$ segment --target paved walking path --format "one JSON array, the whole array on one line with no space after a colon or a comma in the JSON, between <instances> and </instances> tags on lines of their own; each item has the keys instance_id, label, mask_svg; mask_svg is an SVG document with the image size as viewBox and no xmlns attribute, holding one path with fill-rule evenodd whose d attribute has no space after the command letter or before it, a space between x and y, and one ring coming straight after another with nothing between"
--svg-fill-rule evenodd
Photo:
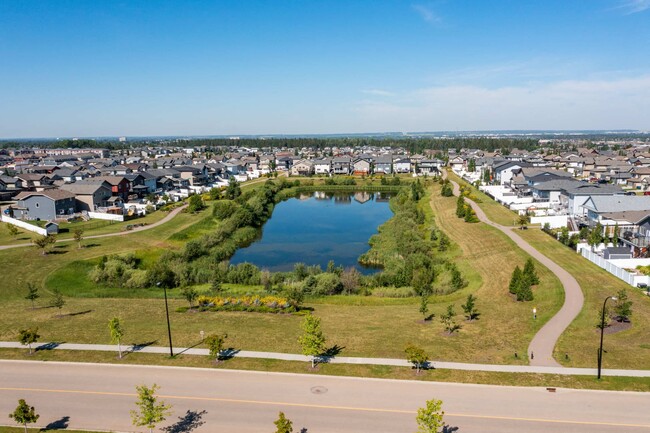
<instances>
[{"instance_id":1,"label":"paved walking path","mask_svg":"<svg viewBox=\"0 0 650 433\"><path fill-rule=\"evenodd\" d=\"M526 365L501 365L462 363L436 361L431 361L428 367L436 369L444 369L472 371L549 374L566 375L594 376L598 373L595 368L574 368ZM322 362L334 364L378 365L383 366L412 367L414 365L403 359L381 358L337 357L323 358ZM117 353L117 345L80 344L66 343L43 343L34 345L36 350L60 350L113 352ZM305 355L270 352L248 351L233 351L224 355L241 358L270 359L292 361L310 362L311 358ZM140 347L134 346L122 346L123 354L136 353L169 354L169 347L151 346ZM609 376L640 377L650 377L650 370L636 370L604 369L602 375ZM174 355L209 356L209 349L174 347ZM27 350L26 347L17 342L0 342L0 348L16 348Z\"/></svg>"},{"instance_id":2,"label":"paved walking path","mask_svg":"<svg viewBox=\"0 0 650 433\"><path fill-rule=\"evenodd\" d=\"M553 351L558 339L579 313L583 307L584 297L581 289L574 277L560 266L537 250L513 231L513 227L508 227L492 222L486 215L478 204L467 198L465 200L474 210L479 220L501 231L514 241L516 245L525 251L545 266L558 277L563 286L565 294L565 301L561 308L536 334L529 345L528 352L531 366L562 367L553 357ZM459 186L456 182L452 181L454 195L458 196L461 192ZM443 170L443 178L447 178L447 173Z\"/></svg>"}]
</instances>

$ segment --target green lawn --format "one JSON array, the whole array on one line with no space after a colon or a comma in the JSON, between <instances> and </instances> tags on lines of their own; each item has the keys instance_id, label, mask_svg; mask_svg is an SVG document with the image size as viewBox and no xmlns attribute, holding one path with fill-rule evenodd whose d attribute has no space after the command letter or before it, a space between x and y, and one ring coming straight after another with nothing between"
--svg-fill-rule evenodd
<instances>
[{"instance_id":1,"label":"green lawn","mask_svg":"<svg viewBox=\"0 0 650 433\"><path fill-rule=\"evenodd\" d=\"M542 313L537 322L530 319L530 305L515 302L507 292L507 281L514 263L522 265L527 256L501 233L481 224L466 224L453 214L454 199L440 197L436 190L431 201L437 222L458 244L445 255L457 259L459 268L470 284L464 289L454 294L432 298L431 311L437 317L429 323L422 325L418 298L396 299L358 296L340 296L307 301L321 319L329 344L343 346L345 355L402 358L404 345L410 342L424 347L435 359L492 363L524 363L527 345L536 331L561 303L557 280L538 264L542 284L536 290L536 305ZM27 276L44 275L47 289L59 288L69 298L60 318L55 318L59 313L50 308L29 309L27 301L21 299L23 285L19 284L10 289L0 304L0 340L14 340L19 329L25 326L38 326L43 340L88 343L109 343L109 337L106 325L110 318L117 315L123 320L129 342L166 341L161 290L100 289L82 277L103 254L133 251L139 256L155 255L156 248L173 245L166 240L172 234L208 218L209 209L198 215L181 214L170 223L152 230L119 238L100 239L96 246L79 250L69 245L58 246L62 253L42 257L34 248L0 252L1 266L25 262ZM297 342L302 318L298 316L231 312L180 313L172 312L172 323L175 345L192 345L201 332L228 332L230 343L241 349L297 353L300 349ZM449 303L453 303L463 328L454 336L445 335L439 318ZM460 306L468 293L477 293L481 319L465 323ZM228 287L234 293L246 293L260 288ZM172 311L186 303L179 299L171 299ZM176 289L169 292L172 298L180 297ZM49 299L40 299L38 305L46 305ZM392 340L400 344L386 344Z\"/></svg>"},{"instance_id":2,"label":"green lawn","mask_svg":"<svg viewBox=\"0 0 650 433\"><path fill-rule=\"evenodd\" d=\"M613 334L605 335L604 341L607 352L604 356L603 364L605 368L650 369L650 298L639 289L634 288L584 258L538 229L533 229L520 232L520 235L541 252L554 260L574 276L580 285L585 297L585 303L582 311L560 339L556 348L556 359L567 366L592 367L596 365L596 355L599 344L600 333L596 326L600 318L600 313L604 299L625 288L633 305L632 325L630 329ZM569 354L569 361L564 358L565 353Z\"/></svg>"}]
</instances>

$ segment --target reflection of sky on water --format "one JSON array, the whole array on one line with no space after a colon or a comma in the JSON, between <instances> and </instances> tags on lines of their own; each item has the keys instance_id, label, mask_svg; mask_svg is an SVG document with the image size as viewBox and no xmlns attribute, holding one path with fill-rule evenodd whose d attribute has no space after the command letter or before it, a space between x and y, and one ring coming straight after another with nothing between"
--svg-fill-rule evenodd
<instances>
[{"instance_id":1,"label":"reflection of sky on water","mask_svg":"<svg viewBox=\"0 0 650 433\"><path fill-rule=\"evenodd\" d=\"M325 268L329 260L334 260L336 264L346 267L353 266L365 273L373 272L359 266L357 262L358 257L369 249L368 239L377 232L377 228L393 215L387 202L378 202L374 194L368 196L356 196L365 202L361 203L351 195L339 195L335 198L311 198L306 200L292 199L280 203L275 207L272 217L264 226L261 239L246 248L238 250L231 260L233 264L248 262L272 271L285 271L292 270L294 264L300 262Z\"/></svg>"}]
</instances>

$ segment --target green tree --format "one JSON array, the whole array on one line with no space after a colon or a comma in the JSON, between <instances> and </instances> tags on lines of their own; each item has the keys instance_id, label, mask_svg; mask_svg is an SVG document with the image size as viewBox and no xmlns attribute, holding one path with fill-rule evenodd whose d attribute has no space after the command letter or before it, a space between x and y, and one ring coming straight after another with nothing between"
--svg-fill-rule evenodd
<instances>
[{"instance_id":1,"label":"green tree","mask_svg":"<svg viewBox=\"0 0 650 433\"><path fill-rule=\"evenodd\" d=\"M476 297L471 294L469 294L466 299L466 303L461 305L461 306L465 314L466 320L471 321L477 319L481 315L477 310L475 305Z\"/></svg>"},{"instance_id":2,"label":"green tree","mask_svg":"<svg viewBox=\"0 0 650 433\"><path fill-rule=\"evenodd\" d=\"M531 287L526 278L522 278L519 283L519 287L517 290L516 295L517 301L531 301L534 299L534 295L532 291Z\"/></svg>"},{"instance_id":3,"label":"green tree","mask_svg":"<svg viewBox=\"0 0 650 433\"><path fill-rule=\"evenodd\" d=\"M55 243L56 241L56 236L48 234L37 238L32 240L32 241L38 248L42 250L42 255L46 255L47 253L47 247Z\"/></svg>"},{"instance_id":4,"label":"green tree","mask_svg":"<svg viewBox=\"0 0 650 433\"><path fill-rule=\"evenodd\" d=\"M421 369L424 367L429 360L428 354L421 348L410 344L406 346L405 351L407 361L411 363L415 366L416 370L416 374L419 374Z\"/></svg>"},{"instance_id":5,"label":"green tree","mask_svg":"<svg viewBox=\"0 0 650 433\"><path fill-rule=\"evenodd\" d=\"M31 328L27 329L23 329L19 331L19 342L23 345L27 345L29 349L29 354L32 355L32 344L37 342L40 337L38 333L38 328Z\"/></svg>"},{"instance_id":6,"label":"green tree","mask_svg":"<svg viewBox=\"0 0 650 433\"><path fill-rule=\"evenodd\" d=\"M313 369L315 366L315 359L324 352L326 340L322 332L320 318L319 318L310 314L305 316L302 326L303 335L298 339L302 347L302 353L307 356L311 356L311 365Z\"/></svg>"},{"instance_id":7,"label":"green tree","mask_svg":"<svg viewBox=\"0 0 650 433\"><path fill-rule=\"evenodd\" d=\"M452 304L448 305L446 313L441 316L441 321L443 325L446 332L450 335L455 332L460 330L462 326L456 322L455 317L456 313Z\"/></svg>"},{"instance_id":8,"label":"green tree","mask_svg":"<svg viewBox=\"0 0 650 433\"><path fill-rule=\"evenodd\" d=\"M11 224L7 224L7 229L12 238L15 238L19 232L18 228L15 225Z\"/></svg>"},{"instance_id":9,"label":"green tree","mask_svg":"<svg viewBox=\"0 0 650 433\"><path fill-rule=\"evenodd\" d=\"M529 284L534 285L538 285L540 282L539 278L536 272L534 264L532 259L528 258L525 264L522 274Z\"/></svg>"},{"instance_id":10,"label":"green tree","mask_svg":"<svg viewBox=\"0 0 650 433\"><path fill-rule=\"evenodd\" d=\"M204 209L205 208L205 204L200 194L195 194L189 197L189 199L188 212L192 213L196 213Z\"/></svg>"},{"instance_id":11,"label":"green tree","mask_svg":"<svg viewBox=\"0 0 650 433\"><path fill-rule=\"evenodd\" d=\"M603 226L598 222L591 230L588 235L587 240L588 244L593 248L598 245L604 241L603 230Z\"/></svg>"},{"instance_id":12,"label":"green tree","mask_svg":"<svg viewBox=\"0 0 650 433\"><path fill-rule=\"evenodd\" d=\"M444 412L442 409L442 401L440 400L433 399L426 402L426 407L418 409L416 419L418 426L417 433L438 433L439 429L443 428L445 424L443 420Z\"/></svg>"},{"instance_id":13,"label":"green tree","mask_svg":"<svg viewBox=\"0 0 650 433\"><path fill-rule=\"evenodd\" d=\"M438 250L439 252L443 252L447 250L448 249L450 245L450 241L448 237L445 233L441 232L440 233L438 243Z\"/></svg>"},{"instance_id":14,"label":"green tree","mask_svg":"<svg viewBox=\"0 0 650 433\"><path fill-rule=\"evenodd\" d=\"M626 289L621 289L617 294L617 299L616 303L614 307L614 312L618 321L621 322L629 322L632 311L631 307L633 303L629 300Z\"/></svg>"},{"instance_id":15,"label":"green tree","mask_svg":"<svg viewBox=\"0 0 650 433\"><path fill-rule=\"evenodd\" d=\"M468 172L475 172L476 170L476 162L474 158L471 158L468 164Z\"/></svg>"},{"instance_id":16,"label":"green tree","mask_svg":"<svg viewBox=\"0 0 650 433\"><path fill-rule=\"evenodd\" d=\"M523 276L522 273L521 269L517 266L516 266L511 277L511 279L509 285L509 292L516 295L520 287L520 280L521 282Z\"/></svg>"},{"instance_id":17,"label":"green tree","mask_svg":"<svg viewBox=\"0 0 650 433\"><path fill-rule=\"evenodd\" d=\"M170 413L171 405L167 405L156 397L155 392L160 388L154 383L150 388L145 385L135 387L139 396L136 404L139 410L131 410L131 416L133 425L139 427L143 426L149 428L149 432L152 433L157 424L165 420Z\"/></svg>"},{"instance_id":18,"label":"green tree","mask_svg":"<svg viewBox=\"0 0 650 433\"><path fill-rule=\"evenodd\" d=\"M423 316L423 320L427 320L427 314L429 310L428 305L429 300L429 296L426 294L422 294L421 296L421 300L420 304L419 311Z\"/></svg>"},{"instance_id":19,"label":"green tree","mask_svg":"<svg viewBox=\"0 0 650 433\"><path fill-rule=\"evenodd\" d=\"M275 433L291 433L293 432L292 421L286 418L284 413L283 412L279 412L278 418L274 423L276 427L276 429Z\"/></svg>"},{"instance_id":20,"label":"green tree","mask_svg":"<svg viewBox=\"0 0 650 433\"><path fill-rule=\"evenodd\" d=\"M27 284L28 292L26 296L25 295L25 299L31 301L31 308L33 309L35 308L34 304L35 300L39 298L40 296L38 293L38 288L35 283L28 282Z\"/></svg>"},{"instance_id":21,"label":"green tree","mask_svg":"<svg viewBox=\"0 0 650 433\"><path fill-rule=\"evenodd\" d=\"M530 221L530 217L526 214L522 214L518 216L517 222L520 228L522 228L522 229L526 227Z\"/></svg>"},{"instance_id":22,"label":"green tree","mask_svg":"<svg viewBox=\"0 0 650 433\"><path fill-rule=\"evenodd\" d=\"M215 277L212 281L210 288L211 293L214 295L218 295L221 293L223 289L221 281L218 277Z\"/></svg>"},{"instance_id":23,"label":"green tree","mask_svg":"<svg viewBox=\"0 0 650 433\"><path fill-rule=\"evenodd\" d=\"M224 347L226 339L228 338L228 334L209 334L204 340L209 350L209 357L214 358L216 363L220 362L219 361L220 354Z\"/></svg>"},{"instance_id":24,"label":"green tree","mask_svg":"<svg viewBox=\"0 0 650 433\"><path fill-rule=\"evenodd\" d=\"M84 230L80 228L76 228L73 233L74 239L78 244L78 249L80 249L82 248L81 241L83 240Z\"/></svg>"},{"instance_id":25,"label":"green tree","mask_svg":"<svg viewBox=\"0 0 650 433\"><path fill-rule=\"evenodd\" d=\"M466 204L463 196L462 194L457 198L456 207L456 216L459 218L464 218L466 214Z\"/></svg>"},{"instance_id":26,"label":"green tree","mask_svg":"<svg viewBox=\"0 0 650 433\"><path fill-rule=\"evenodd\" d=\"M27 433L27 425L29 424L36 423L40 416L35 412L35 408L33 406L29 406L24 399L19 399L18 404L16 408L13 413L9 414L9 418L14 419L18 424L23 425L25 433Z\"/></svg>"},{"instance_id":27,"label":"green tree","mask_svg":"<svg viewBox=\"0 0 650 433\"><path fill-rule=\"evenodd\" d=\"M186 286L181 289L181 293L184 298L188 301L190 308L191 310L192 308L194 303L198 297L198 292L194 287Z\"/></svg>"},{"instance_id":28,"label":"green tree","mask_svg":"<svg viewBox=\"0 0 650 433\"><path fill-rule=\"evenodd\" d=\"M224 194L227 199L233 200L240 196L241 194L241 189L239 183L235 178L231 176L229 180L229 183L226 189Z\"/></svg>"},{"instance_id":29,"label":"green tree","mask_svg":"<svg viewBox=\"0 0 650 433\"><path fill-rule=\"evenodd\" d=\"M59 289L54 289L52 293L52 298L50 304L53 307L58 309L59 311L59 318L61 315L61 311L66 302L62 294Z\"/></svg>"},{"instance_id":30,"label":"green tree","mask_svg":"<svg viewBox=\"0 0 650 433\"><path fill-rule=\"evenodd\" d=\"M361 276L360 272L354 267L349 267L342 273L341 278L341 282L343 286L344 291L349 295L357 291L358 287L359 288Z\"/></svg>"},{"instance_id":31,"label":"green tree","mask_svg":"<svg viewBox=\"0 0 650 433\"><path fill-rule=\"evenodd\" d=\"M487 185L490 183L491 179L490 173L489 169L485 169L483 173L483 183Z\"/></svg>"},{"instance_id":32,"label":"green tree","mask_svg":"<svg viewBox=\"0 0 650 433\"><path fill-rule=\"evenodd\" d=\"M462 276L459 270L455 267L451 269L451 285L454 290L458 290L462 288L465 284L465 282L462 278Z\"/></svg>"},{"instance_id":33,"label":"green tree","mask_svg":"<svg viewBox=\"0 0 650 433\"><path fill-rule=\"evenodd\" d=\"M109 322L108 326L109 328L111 339L111 343L116 343L118 347L118 355L120 359L122 358L121 341L124 334L124 330L123 329L120 321L118 317L113 317Z\"/></svg>"}]
</instances>

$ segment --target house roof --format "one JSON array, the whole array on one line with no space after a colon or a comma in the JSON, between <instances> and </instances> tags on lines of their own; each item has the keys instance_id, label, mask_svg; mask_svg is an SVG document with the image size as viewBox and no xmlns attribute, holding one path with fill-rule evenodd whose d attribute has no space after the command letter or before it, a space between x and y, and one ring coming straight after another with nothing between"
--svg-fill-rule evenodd
<instances>
[{"instance_id":1,"label":"house roof","mask_svg":"<svg viewBox=\"0 0 650 433\"><path fill-rule=\"evenodd\" d=\"M638 225L650 216L650 210L642 210L640 211L627 211L605 212L601 213L601 217L616 221L625 221L634 224Z\"/></svg>"},{"instance_id":2,"label":"house roof","mask_svg":"<svg viewBox=\"0 0 650 433\"><path fill-rule=\"evenodd\" d=\"M102 188L110 191L111 190L102 184L104 183L71 183L65 184L60 187L62 189L70 192L76 195L92 195Z\"/></svg>"},{"instance_id":3,"label":"house roof","mask_svg":"<svg viewBox=\"0 0 650 433\"><path fill-rule=\"evenodd\" d=\"M637 196L614 195L610 196L592 196L583 206L586 208L598 213L606 213L629 211L650 211L650 196Z\"/></svg>"},{"instance_id":4,"label":"house roof","mask_svg":"<svg viewBox=\"0 0 650 433\"><path fill-rule=\"evenodd\" d=\"M44 191L36 192L29 191L25 192L22 192L15 196L15 200L24 200L31 196L43 196L55 201L73 198L75 197L75 194L65 190L57 189L49 189Z\"/></svg>"}]
</instances>

